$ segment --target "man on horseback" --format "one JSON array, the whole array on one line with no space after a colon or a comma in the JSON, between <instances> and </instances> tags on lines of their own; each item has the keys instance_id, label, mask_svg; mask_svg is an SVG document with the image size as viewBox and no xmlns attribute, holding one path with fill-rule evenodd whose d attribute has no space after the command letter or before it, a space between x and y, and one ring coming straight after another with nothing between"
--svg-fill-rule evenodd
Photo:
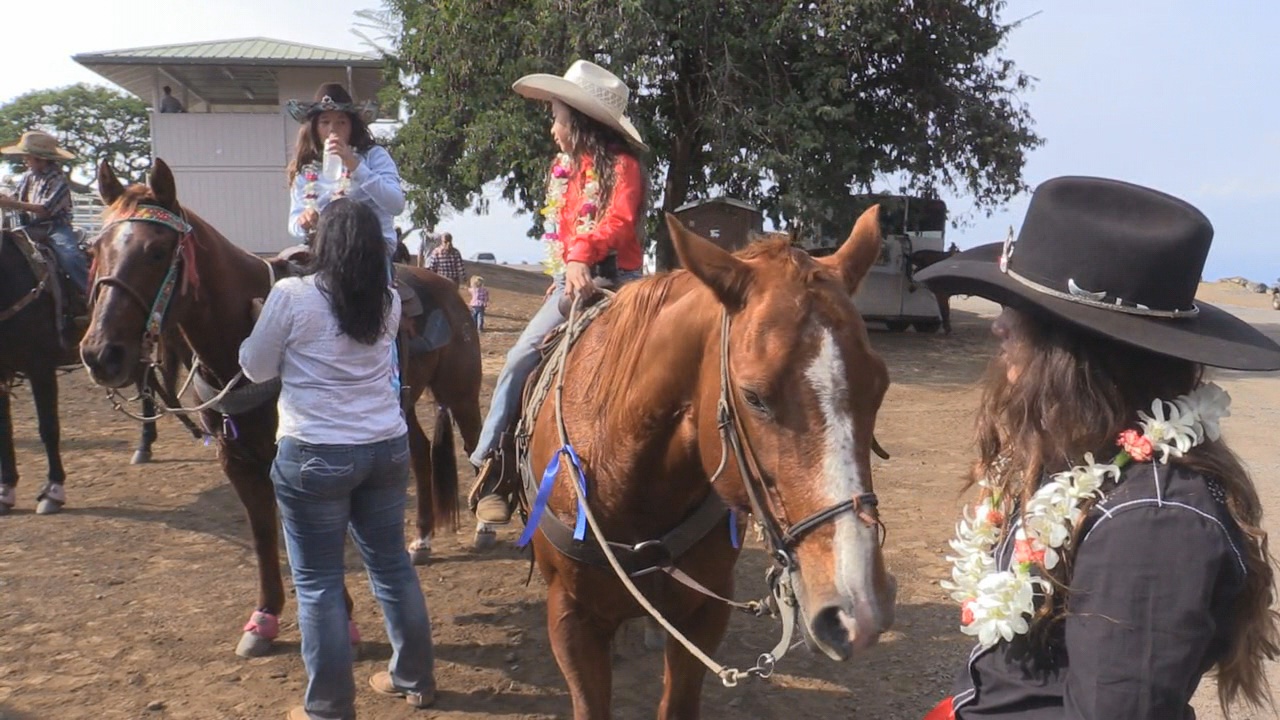
<instances>
[{"instance_id":1,"label":"man on horseback","mask_svg":"<svg viewBox=\"0 0 1280 720\"><path fill-rule=\"evenodd\" d=\"M0 196L0 209L21 212L21 223L32 240L45 240L55 256L62 272L70 281L73 291L62 302L64 313L75 317L85 305L88 284L89 260L72 227L72 202L69 183L58 163L74 159L74 155L59 147L54 137L41 131L25 132L17 144L0 148L0 154L23 157L27 170L20 179L16 196Z\"/></svg>"},{"instance_id":2,"label":"man on horseback","mask_svg":"<svg viewBox=\"0 0 1280 720\"><path fill-rule=\"evenodd\" d=\"M613 276L608 279L623 282L640 277L642 264L641 228L646 198L646 173L640 158L646 147L624 111L630 91L620 78L596 64L579 60L562 77L548 74L527 75L513 84L516 92L530 99L549 101L553 119L550 132L560 152L551 169L546 207L542 211L547 223L548 271L555 278L544 302L508 354L496 386L480 439L471 461L478 471L473 509L481 523L476 536L477 548L491 547L496 536L491 526L509 522L513 510L511 497L500 490L508 464L494 459L501 450L503 437L518 416L523 386L538 365L543 338L566 321L561 300L592 291L593 276Z\"/></svg>"}]
</instances>

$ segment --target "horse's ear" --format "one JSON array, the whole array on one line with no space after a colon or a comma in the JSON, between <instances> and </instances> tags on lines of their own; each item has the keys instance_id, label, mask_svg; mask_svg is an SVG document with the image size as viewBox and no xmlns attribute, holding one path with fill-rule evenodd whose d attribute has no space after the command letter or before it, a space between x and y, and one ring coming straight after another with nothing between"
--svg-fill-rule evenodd
<instances>
[{"instance_id":1,"label":"horse's ear","mask_svg":"<svg viewBox=\"0 0 1280 720\"><path fill-rule=\"evenodd\" d=\"M674 215L666 213L666 221L671 241L682 266L711 289L725 306L733 310L739 309L745 304L748 287L752 276L750 267L716 244L688 230Z\"/></svg>"},{"instance_id":2,"label":"horse's ear","mask_svg":"<svg viewBox=\"0 0 1280 720\"><path fill-rule=\"evenodd\" d=\"M172 172L163 160L156 158L148 178L148 184L159 205L172 209L177 208L176 185Z\"/></svg>"},{"instance_id":3,"label":"horse's ear","mask_svg":"<svg viewBox=\"0 0 1280 720\"><path fill-rule=\"evenodd\" d=\"M104 159L99 164L97 174L98 193L104 205L111 206L124 192L124 188L115 174L108 160Z\"/></svg>"},{"instance_id":4,"label":"horse's ear","mask_svg":"<svg viewBox=\"0 0 1280 720\"><path fill-rule=\"evenodd\" d=\"M834 268L840 275L849 293L855 292L869 269L879 256L882 248L882 236L880 228L879 214L880 208L878 204L866 210L856 222L848 238L833 255L820 259L822 263Z\"/></svg>"}]
</instances>

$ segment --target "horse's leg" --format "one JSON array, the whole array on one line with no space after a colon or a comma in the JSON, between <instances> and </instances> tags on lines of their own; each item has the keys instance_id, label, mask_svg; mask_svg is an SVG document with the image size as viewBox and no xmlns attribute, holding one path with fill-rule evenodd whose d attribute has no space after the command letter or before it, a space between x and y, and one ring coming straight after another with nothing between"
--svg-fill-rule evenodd
<instances>
[{"instance_id":1,"label":"horse's leg","mask_svg":"<svg viewBox=\"0 0 1280 720\"><path fill-rule=\"evenodd\" d=\"M468 457L474 452L477 445L482 427L483 420L478 401L474 402L466 401L449 405L449 410L463 440L464 452Z\"/></svg>"},{"instance_id":2,"label":"horse's leg","mask_svg":"<svg viewBox=\"0 0 1280 720\"><path fill-rule=\"evenodd\" d=\"M259 591L257 608L246 625L235 653L243 657L255 657L265 655L270 650L272 641L278 636L279 620L285 599L278 552L278 528L274 489L266 468L255 462L231 457L226 447L222 449L224 470L246 511L253 539L259 574Z\"/></svg>"},{"instance_id":3,"label":"horse's leg","mask_svg":"<svg viewBox=\"0 0 1280 720\"><path fill-rule=\"evenodd\" d=\"M16 493L15 489L18 479L11 413L11 393L8 379L0 378L0 515L8 514L16 502Z\"/></svg>"},{"instance_id":4,"label":"horse's leg","mask_svg":"<svg viewBox=\"0 0 1280 720\"><path fill-rule=\"evenodd\" d=\"M149 463L152 458L152 445L157 438L156 424L154 420L143 421L139 444L132 457L131 464L135 465ZM155 417L156 409L154 400L148 395L143 395L142 404L142 413L144 417L150 418Z\"/></svg>"},{"instance_id":5,"label":"horse's leg","mask_svg":"<svg viewBox=\"0 0 1280 720\"><path fill-rule=\"evenodd\" d=\"M285 598L278 553L278 527L274 489L268 473L251 461L230 458L224 447L223 454L224 471L245 508L253 537L259 572L259 592L257 608L246 625L236 649L236 654L246 658L267 655L279 630L279 620ZM354 654L359 651L360 637L354 619L349 619L349 632ZM349 618L353 618L353 600L344 583L344 598Z\"/></svg>"},{"instance_id":6,"label":"horse's leg","mask_svg":"<svg viewBox=\"0 0 1280 720\"><path fill-rule=\"evenodd\" d=\"M58 395L56 367L50 366L32 370L28 378L36 406L39 434L45 447L48 463L48 479L38 496L37 514L53 514L59 512L66 503L66 495L64 486L65 474L60 454L60 427L58 413Z\"/></svg>"},{"instance_id":7,"label":"horse's leg","mask_svg":"<svg viewBox=\"0 0 1280 720\"><path fill-rule=\"evenodd\" d=\"M608 720L611 716L611 678L612 672L610 648L612 638L617 629L593 620L563 586L562 577L554 575L548 587L547 604L548 631L554 655L568 686L572 702L574 720Z\"/></svg>"},{"instance_id":8,"label":"horse's leg","mask_svg":"<svg viewBox=\"0 0 1280 720\"><path fill-rule=\"evenodd\" d=\"M661 720L697 720L700 716L701 691L707 667L691 654L673 637L666 640L664 679L664 691L657 717ZM682 622L678 627L696 646L709 654L718 647L728 626L730 607L720 602L704 602L702 606Z\"/></svg>"},{"instance_id":9,"label":"horse's leg","mask_svg":"<svg viewBox=\"0 0 1280 720\"><path fill-rule=\"evenodd\" d=\"M406 420L412 467L415 480L416 496L416 517L417 537L410 545L413 565L424 565L429 562L431 554L431 537L434 531L433 479L431 459L431 444L422 428L416 412L416 397L406 409Z\"/></svg>"}]
</instances>

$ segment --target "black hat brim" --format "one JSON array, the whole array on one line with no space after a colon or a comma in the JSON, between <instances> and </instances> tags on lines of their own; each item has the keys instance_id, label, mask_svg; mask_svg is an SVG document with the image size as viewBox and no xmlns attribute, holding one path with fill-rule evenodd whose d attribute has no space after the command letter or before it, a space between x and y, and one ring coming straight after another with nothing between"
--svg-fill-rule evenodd
<instances>
[{"instance_id":1,"label":"black hat brim","mask_svg":"<svg viewBox=\"0 0 1280 720\"><path fill-rule=\"evenodd\" d=\"M1083 329L1147 351L1220 368L1250 371L1280 370L1280 346L1252 325L1213 305L1198 301L1199 315L1189 318L1155 318L1097 308L1039 292L1000 271L998 261L1003 249L1003 243L993 243L956 254L915 274L915 279L928 285L931 289L950 295L976 295L1004 305L1020 309L1038 309Z\"/></svg>"}]
</instances>

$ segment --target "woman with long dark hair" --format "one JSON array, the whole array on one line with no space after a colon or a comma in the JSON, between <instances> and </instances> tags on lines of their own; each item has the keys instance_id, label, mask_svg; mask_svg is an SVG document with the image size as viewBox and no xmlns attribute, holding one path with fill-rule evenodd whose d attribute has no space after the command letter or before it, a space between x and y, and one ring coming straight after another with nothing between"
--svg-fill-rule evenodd
<instances>
[{"instance_id":1,"label":"woman with long dark hair","mask_svg":"<svg viewBox=\"0 0 1280 720\"><path fill-rule=\"evenodd\" d=\"M431 629L421 588L402 543L409 459L407 428L395 389L392 345L401 301L386 281L386 248L378 219L370 208L351 199L337 199L319 213L312 265L304 276L282 279L270 292L253 331L239 351L244 374L255 383L280 377L278 449L271 473L280 510L297 597L303 656L309 679L304 706L292 709L290 720L355 718L348 617L343 595L343 551L348 529L362 555L374 594L382 606L393 651L389 669L369 681L378 692L402 696L418 708L431 704L435 691Z\"/></svg>"},{"instance_id":2,"label":"woman with long dark hair","mask_svg":"<svg viewBox=\"0 0 1280 720\"><path fill-rule=\"evenodd\" d=\"M1280 346L1244 322L1194 298L1213 234L1209 221L1193 206L1160 192L1113 180L1074 177L1050 180L1036 189L1018 239L963 252L916 275L938 291L984 296L1005 306L993 325L1001 349L990 365L977 422L978 457L968 481L979 498L959 524L951 546L952 578L943 585L958 604L962 630L978 641L951 696L929 715L929 720L989 718L1028 720L1188 720L1196 715L1188 704L1204 674L1215 670L1223 709L1239 699L1255 706L1269 703L1263 663L1280 655L1273 566L1255 485L1220 433L1231 398L1205 377L1206 365L1250 371L1280 369Z\"/></svg>"},{"instance_id":3,"label":"woman with long dark hair","mask_svg":"<svg viewBox=\"0 0 1280 720\"><path fill-rule=\"evenodd\" d=\"M506 362L498 378L487 417L471 461L477 469L478 500L473 508L479 520L476 537L477 548L492 547L496 536L494 526L510 522L513 498L494 492L502 478L496 476L502 464L493 462L493 456L517 414L524 383L539 362L539 348L546 335L567 320L560 310L561 300L593 291L593 276L605 276L621 284L642 276L642 231L647 192L647 175L640 155L647 149L625 112L629 91L623 81L601 66L579 59L562 77L545 74L528 75L514 82L514 91L530 99L549 101L552 118L550 133L559 151L549 171L545 218L548 253L545 265L553 280L545 301L507 354Z\"/></svg>"}]
</instances>

